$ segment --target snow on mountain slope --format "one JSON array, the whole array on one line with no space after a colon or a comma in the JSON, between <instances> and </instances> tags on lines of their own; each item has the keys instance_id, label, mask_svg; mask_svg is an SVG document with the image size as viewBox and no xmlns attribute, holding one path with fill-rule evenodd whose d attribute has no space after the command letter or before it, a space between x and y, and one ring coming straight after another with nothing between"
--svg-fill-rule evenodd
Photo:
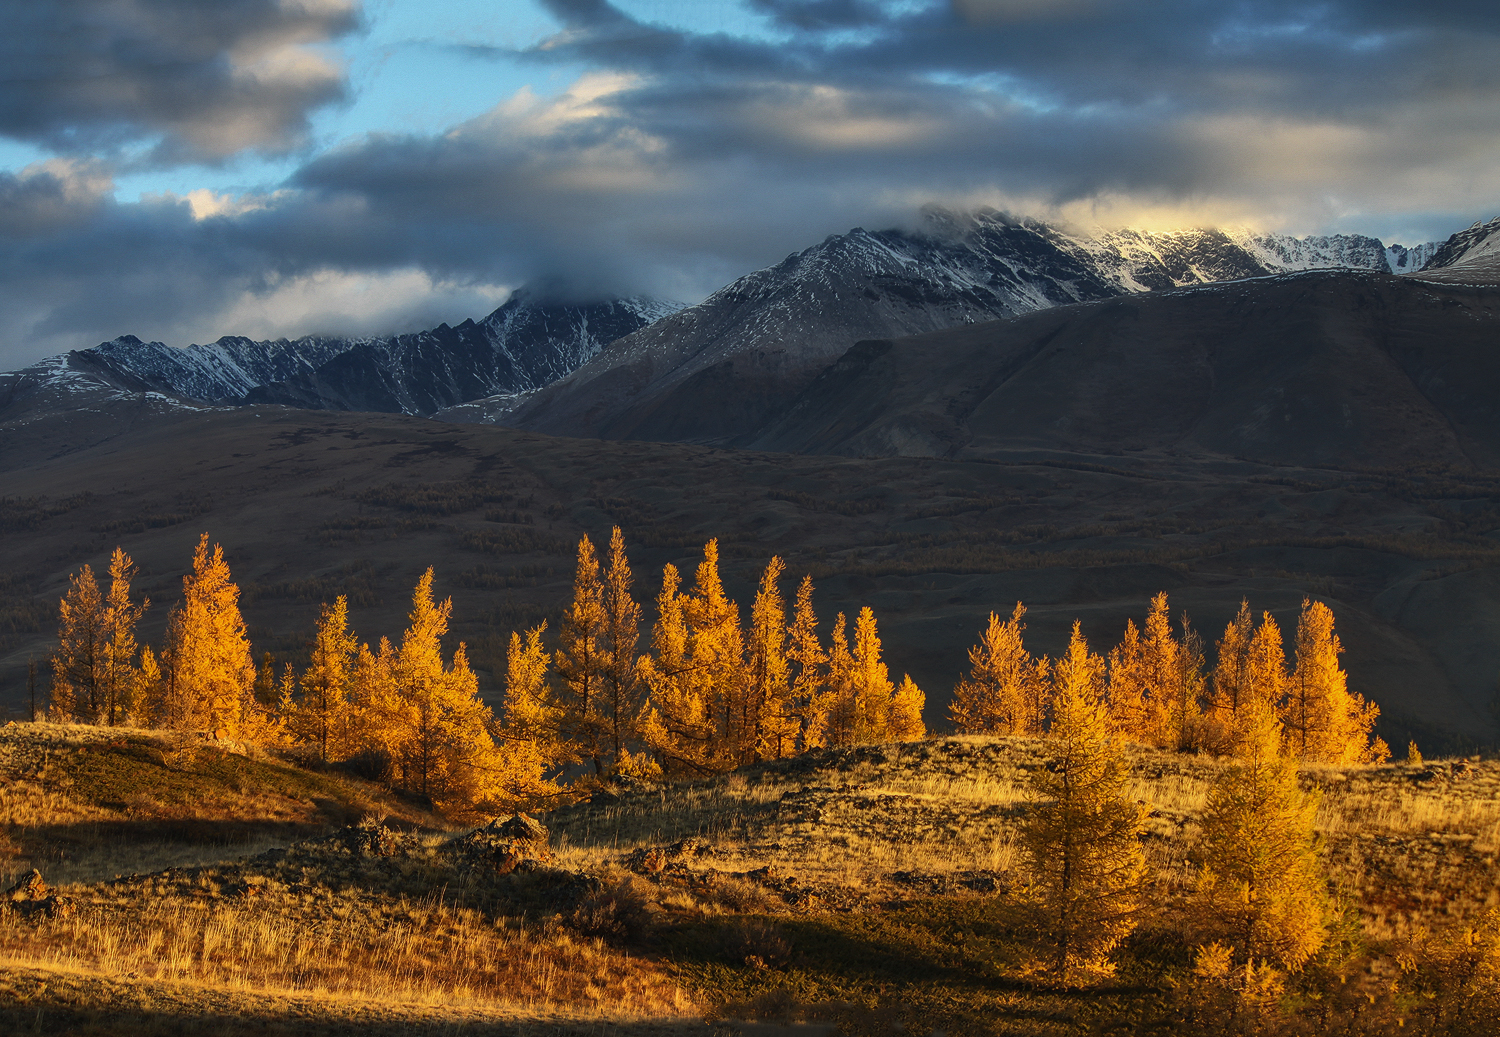
<instances>
[{"instance_id":1,"label":"snow on mountain slope","mask_svg":"<svg viewBox=\"0 0 1500 1037\"><path fill-rule=\"evenodd\" d=\"M1392 273L1402 275L1414 273L1422 269L1442 246L1444 242L1427 242L1410 248L1396 244L1387 246L1386 253L1388 267Z\"/></svg>"},{"instance_id":2,"label":"snow on mountain slope","mask_svg":"<svg viewBox=\"0 0 1500 1037\"><path fill-rule=\"evenodd\" d=\"M1500 215L1485 223L1477 222L1467 229L1454 234L1438 248L1418 274L1422 279L1486 285L1500 284Z\"/></svg>"},{"instance_id":3,"label":"snow on mountain slope","mask_svg":"<svg viewBox=\"0 0 1500 1037\"><path fill-rule=\"evenodd\" d=\"M1274 234L1242 232L1233 235L1236 243L1272 272L1288 272L1318 269L1345 269L1370 270L1383 273L1392 272L1386 248L1379 239L1358 235L1311 236L1300 238Z\"/></svg>"},{"instance_id":4,"label":"snow on mountain slope","mask_svg":"<svg viewBox=\"0 0 1500 1037\"><path fill-rule=\"evenodd\" d=\"M299 372L312 369L355 344L346 339L309 337L296 340L254 341L247 338L226 336L211 344L174 348L159 342L143 342L129 334L81 352L86 358L122 377L136 379L160 391L204 401L237 400L257 386L286 379Z\"/></svg>"},{"instance_id":5,"label":"snow on mountain slope","mask_svg":"<svg viewBox=\"0 0 1500 1037\"><path fill-rule=\"evenodd\" d=\"M850 230L736 281L698 304L622 340L559 381L533 393L499 420L553 434L726 443L743 443L822 369L860 340L894 338L1107 297L1317 269L1391 271L1391 252L1377 239L1352 234L1301 238L1240 230L1194 229L1162 232L1134 229L1082 232L988 210L963 215L933 207L919 232ZM1397 248L1408 263L1424 257L1429 245L1407 250Z\"/></svg>"},{"instance_id":6,"label":"snow on mountain slope","mask_svg":"<svg viewBox=\"0 0 1500 1037\"><path fill-rule=\"evenodd\" d=\"M623 339L567 377L533 395L502 421L561 435L725 441L775 407L857 340L913 334L1121 294L1125 289L1097 272L1068 238L1044 224L984 212L969 221L934 212L929 234L861 229L830 237L772 267L744 276L703 301Z\"/></svg>"},{"instance_id":7,"label":"snow on mountain slope","mask_svg":"<svg viewBox=\"0 0 1500 1037\"><path fill-rule=\"evenodd\" d=\"M53 399L61 405L83 393L91 399L152 393L168 406L175 400L190 408L200 403L273 403L308 408L429 414L471 401L493 397L514 398L558 379L599 352L606 344L682 307L647 297L581 304L551 302L523 289L486 318L405 335L357 339L311 336L295 340L258 341L229 335L213 343L177 348L128 336L36 364L7 381L13 387L24 386L30 400ZM39 395L41 383L56 383ZM493 406L475 413L494 413Z\"/></svg>"},{"instance_id":8,"label":"snow on mountain slope","mask_svg":"<svg viewBox=\"0 0 1500 1037\"><path fill-rule=\"evenodd\" d=\"M357 343L312 368L254 388L244 395L245 401L321 409L395 412L429 415L473 400L530 392L567 374L613 341L681 308L676 304L640 297L585 304L550 302L522 290L481 322L467 320L452 328L445 324L428 331Z\"/></svg>"}]
</instances>

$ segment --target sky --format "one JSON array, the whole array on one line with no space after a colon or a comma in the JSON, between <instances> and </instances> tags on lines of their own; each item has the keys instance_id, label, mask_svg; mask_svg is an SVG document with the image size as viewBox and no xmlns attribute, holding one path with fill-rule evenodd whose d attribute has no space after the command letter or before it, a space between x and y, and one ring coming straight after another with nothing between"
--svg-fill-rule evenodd
<instances>
[{"instance_id":1,"label":"sky","mask_svg":"<svg viewBox=\"0 0 1500 1037\"><path fill-rule=\"evenodd\" d=\"M0 6L0 371L127 333L180 346L226 335L381 334L482 317L528 281L573 298L644 292L691 303L738 276L851 227L915 226L922 206L994 207L1084 227L1248 226L1293 234L1357 232L1408 245L1438 238L1500 212L1500 4L1487 0L573 0L11 0Z\"/></svg>"}]
</instances>

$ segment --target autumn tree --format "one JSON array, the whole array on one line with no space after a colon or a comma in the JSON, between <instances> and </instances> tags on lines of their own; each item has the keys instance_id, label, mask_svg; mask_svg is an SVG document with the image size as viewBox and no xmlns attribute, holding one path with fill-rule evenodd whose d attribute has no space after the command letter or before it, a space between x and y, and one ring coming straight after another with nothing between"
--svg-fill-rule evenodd
<instances>
[{"instance_id":1,"label":"autumn tree","mask_svg":"<svg viewBox=\"0 0 1500 1037\"><path fill-rule=\"evenodd\" d=\"M609 723L602 699L604 694L604 673L608 659L604 590L597 558L591 539L585 534L578 544L573 599L563 617L554 665L561 682L558 698L562 739L571 744L577 758L590 762L596 775L605 774Z\"/></svg>"},{"instance_id":2,"label":"autumn tree","mask_svg":"<svg viewBox=\"0 0 1500 1037\"><path fill-rule=\"evenodd\" d=\"M1196 741L1205 687L1203 639L1192 627L1187 615L1185 611L1180 616L1178 646L1174 670L1169 674L1170 684L1167 690L1168 748L1181 750L1192 747Z\"/></svg>"},{"instance_id":3,"label":"autumn tree","mask_svg":"<svg viewBox=\"0 0 1500 1037\"><path fill-rule=\"evenodd\" d=\"M1150 692L1140 632L1133 619L1128 619L1122 640L1109 652L1107 663L1107 718L1112 731L1123 738L1138 742L1143 740L1150 726L1149 711Z\"/></svg>"},{"instance_id":4,"label":"autumn tree","mask_svg":"<svg viewBox=\"0 0 1500 1037\"><path fill-rule=\"evenodd\" d=\"M787 652L788 631L784 602L778 584L786 566L780 557L772 556L764 571L751 610L751 619L747 634L747 680L743 704L747 762L765 759L779 759L793 753L800 725L791 701L790 668Z\"/></svg>"},{"instance_id":5,"label":"autumn tree","mask_svg":"<svg viewBox=\"0 0 1500 1037\"><path fill-rule=\"evenodd\" d=\"M916 739L926 733L920 715L925 697L907 675L899 688L890 681L887 667L881 659L881 644L873 611L864 606L856 617L853 643L846 640L846 622L842 614L837 618L830 657L830 686L835 696L829 708L830 745L846 745Z\"/></svg>"},{"instance_id":6,"label":"autumn tree","mask_svg":"<svg viewBox=\"0 0 1500 1037\"><path fill-rule=\"evenodd\" d=\"M855 744L857 735L857 702L854 687L854 659L850 647L845 613L840 612L836 616L830 638L828 653L828 664L824 687L822 741L827 746L846 746Z\"/></svg>"},{"instance_id":7,"label":"autumn tree","mask_svg":"<svg viewBox=\"0 0 1500 1037\"><path fill-rule=\"evenodd\" d=\"M1181 649L1172 631L1167 593L1161 591L1151 600L1142 634L1142 660L1144 681L1147 693L1141 734L1145 743L1158 747L1174 747L1175 737L1172 720L1174 689L1179 673Z\"/></svg>"},{"instance_id":8,"label":"autumn tree","mask_svg":"<svg viewBox=\"0 0 1500 1037\"><path fill-rule=\"evenodd\" d=\"M693 588L683 607L691 630L691 657L692 671L704 709L716 727L713 753L718 769L730 769L746 761L755 737L753 721L745 702L748 692L748 675L738 606L724 591L720 574L718 544L715 538L705 544L703 561L697 566Z\"/></svg>"},{"instance_id":9,"label":"autumn tree","mask_svg":"<svg viewBox=\"0 0 1500 1037\"><path fill-rule=\"evenodd\" d=\"M294 697L284 715L293 739L317 748L320 759L325 762L347 758L354 750L354 710L351 696L358 641L353 631L349 629L347 596L339 595L333 603L322 605L308 665L300 679L300 694Z\"/></svg>"},{"instance_id":10,"label":"autumn tree","mask_svg":"<svg viewBox=\"0 0 1500 1037\"><path fill-rule=\"evenodd\" d=\"M1289 676L1280 628L1269 612L1263 612L1259 625L1253 624L1248 602L1242 601L1239 612L1227 627L1219 645L1219 656L1214 673L1214 693L1210 711L1218 730L1214 749L1239 753L1245 744L1247 725L1251 718L1268 709L1274 713L1280 709L1289 687Z\"/></svg>"},{"instance_id":11,"label":"autumn tree","mask_svg":"<svg viewBox=\"0 0 1500 1037\"><path fill-rule=\"evenodd\" d=\"M692 633L687 620L687 596L680 592L680 573L670 562L664 567L662 586L656 600L658 619L653 629L651 653L642 663L642 676L650 690L650 705L643 727L644 739L668 773L698 775L715 772L721 768L717 754L717 726L709 710L691 654Z\"/></svg>"},{"instance_id":12,"label":"autumn tree","mask_svg":"<svg viewBox=\"0 0 1500 1037\"><path fill-rule=\"evenodd\" d=\"M195 551L192 573L184 577L182 601L168 629L168 637L163 653L167 660L169 701L167 706L172 726L211 731L220 738L255 740L267 721L254 698L255 666L238 603L239 592L218 544L210 551L208 534L204 533Z\"/></svg>"},{"instance_id":13,"label":"autumn tree","mask_svg":"<svg viewBox=\"0 0 1500 1037\"><path fill-rule=\"evenodd\" d=\"M479 698L477 679L468 662L466 646L460 642L449 665L444 665L441 641L448 628L452 607L451 598L436 604L432 597L433 569L427 569L414 589L409 624L398 649L391 653L384 644L377 664L392 669L394 701L389 704L390 727L388 740L403 788L426 796L443 809L493 812L511 798L515 787L539 782L534 758L527 758L524 776L512 774L516 761L501 755L491 734L496 718Z\"/></svg>"},{"instance_id":14,"label":"autumn tree","mask_svg":"<svg viewBox=\"0 0 1500 1037\"><path fill-rule=\"evenodd\" d=\"M1290 753L1301 759L1319 763L1350 764L1384 761L1390 754L1382 739L1371 739L1371 731L1379 714L1378 706L1347 690L1347 674L1339 667L1338 655L1344 651L1335 630L1333 613L1325 604L1304 599L1295 638L1295 666L1287 684L1288 690L1281 711Z\"/></svg>"},{"instance_id":15,"label":"autumn tree","mask_svg":"<svg viewBox=\"0 0 1500 1037\"><path fill-rule=\"evenodd\" d=\"M1024 605L1018 600L1009 620L1002 621L996 613L990 613L988 627L981 635L980 641L969 650L970 673L955 686L948 716L959 733L1036 734L1042 731L1045 721L1046 661L1033 659L1022 643Z\"/></svg>"},{"instance_id":16,"label":"autumn tree","mask_svg":"<svg viewBox=\"0 0 1500 1037\"><path fill-rule=\"evenodd\" d=\"M54 721L97 720L100 694L100 675L107 637L103 624L103 600L91 566L85 564L69 581L69 588L59 606L59 646L52 658L53 676L49 714Z\"/></svg>"},{"instance_id":17,"label":"autumn tree","mask_svg":"<svg viewBox=\"0 0 1500 1037\"><path fill-rule=\"evenodd\" d=\"M561 738L561 708L556 705L548 681L550 657L542 641L546 626L544 622L526 632L524 639L518 631L512 633L508 648L503 713L495 730L505 752L516 756L535 759L538 776L547 772L557 772L577 760L575 749ZM556 791L555 786L549 785L544 791L549 794Z\"/></svg>"},{"instance_id":18,"label":"autumn tree","mask_svg":"<svg viewBox=\"0 0 1500 1037\"><path fill-rule=\"evenodd\" d=\"M128 555L117 545L112 554L109 569L110 589L102 604L101 623L101 653L98 684L99 690L98 718L111 725L124 723L131 719L134 709L133 697L137 679L135 626L149 606L148 598L134 603L130 598L130 584L138 570Z\"/></svg>"},{"instance_id":19,"label":"autumn tree","mask_svg":"<svg viewBox=\"0 0 1500 1037\"><path fill-rule=\"evenodd\" d=\"M609 556L602 586L603 642L601 711L607 727L607 771L633 770L637 765L632 756L630 746L637 744L644 715L646 686L641 676L637 651L641 608L632 595L633 578L626 553L621 529L617 526L612 529Z\"/></svg>"},{"instance_id":20,"label":"autumn tree","mask_svg":"<svg viewBox=\"0 0 1500 1037\"><path fill-rule=\"evenodd\" d=\"M1282 729L1274 711L1265 701L1252 698L1242 706L1241 760L1222 775L1210 789L1202 821L1202 863L1197 897L1198 921L1210 940L1203 954L1224 963L1218 968L1249 976L1266 967L1297 969L1321 947L1326 935L1327 892L1317 856L1313 827L1318 797L1300 790L1294 761L1282 755Z\"/></svg>"},{"instance_id":21,"label":"autumn tree","mask_svg":"<svg viewBox=\"0 0 1500 1037\"><path fill-rule=\"evenodd\" d=\"M1254 633L1253 617L1247 600L1242 600L1238 612L1226 627L1223 637L1217 642L1217 659L1212 678L1212 696L1210 704L1210 714L1219 729L1225 732L1232 731L1247 689L1250 642ZM1220 740L1227 740L1229 736L1225 733Z\"/></svg>"},{"instance_id":22,"label":"autumn tree","mask_svg":"<svg viewBox=\"0 0 1500 1037\"><path fill-rule=\"evenodd\" d=\"M1031 787L1037 801L1023 825L1023 844L1034 873L1051 948L1051 964L1055 972L1109 974L1114 970L1108 955L1133 930L1145 863L1140 840L1145 811L1124 794L1130 772L1121 745L1111 733L1104 700L1104 663L1089 648L1076 621L1068 651L1053 667L1053 719L1049 736L1052 763L1034 772Z\"/></svg>"},{"instance_id":23,"label":"autumn tree","mask_svg":"<svg viewBox=\"0 0 1500 1037\"><path fill-rule=\"evenodd\" d=\"M813 584L809 574L799 584L794 606L793 620L788 629L788 643L786 655L788 665L789 711L796 719L797 726L795 748L800 752L823 744L827 710L826 675L825 669L828 659L817 632L817 618L812 604Z\"/></svg>"}]
</instances>

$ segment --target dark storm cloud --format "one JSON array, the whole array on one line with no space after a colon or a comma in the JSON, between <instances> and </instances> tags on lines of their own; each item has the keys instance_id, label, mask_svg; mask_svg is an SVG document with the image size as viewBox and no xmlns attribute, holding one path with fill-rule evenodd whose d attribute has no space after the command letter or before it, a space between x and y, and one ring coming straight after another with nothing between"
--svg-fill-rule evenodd
<instances>
[{"instance_id":1,"label":"dark storm cloud","mask_svg":"<svg viewBox=\"0 0 1500 1037\"><path fill-rule=\"evenodd\" d=\"M282 153L303 143L309 110L344 97L342 71L306 47L336 38L358 26L358 10L346 0L210 0L11 0L0 9L0 134L34 142L60 153L96 153L144 143L151 145L148 162L213 161L247 149Z\"/></svg>"},{"instance_id":2,"label":"dark storm cloud","mask_svg":"<svg viewBox=\"0 0 1500 1037\"><path fill-rule=\"evenodd\" d=\"M80 160L0 182L0 322L34 339L105 338L128 330L150 337L197 314L200 327L257 299L272 307L284 285L323 271L376 274L413 269L458 285L546 278L578 293L644 290L690 298L834 232L909 220L923 203L989 204L1105 221L1258 222L1302 232L1340 228L1380 234L1403 214L1423 213L1419 234L1441 236L1500 204L1500 5L1339 0L1320 3L1159 0L957 0L925 6L876 0L747 0L779 39L686 32L635 20L603 0L546 0L562 31L509 59L590 72L557 98L517 94L480 117L436 135L368 135L309 161L277 194L200 219L181 201L119 206L108 199L104 173Z\"/></svg>"}]
</instances>

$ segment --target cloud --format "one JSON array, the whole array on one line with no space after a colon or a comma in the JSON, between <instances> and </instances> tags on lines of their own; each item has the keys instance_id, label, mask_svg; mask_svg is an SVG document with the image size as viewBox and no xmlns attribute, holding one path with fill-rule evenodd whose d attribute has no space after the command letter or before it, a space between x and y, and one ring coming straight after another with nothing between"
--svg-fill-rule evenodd
<instances>
[{"instance_id":1,"label":"cloud","mask_svg":"<svg viewBox=\"0 0 1500 1037\"><path fill-rule=\"evenodd\" d=\"M343 99L346 89L342 67L318 46L352 31L360 24L356 0L71 0L65 3L15 2L0 6L0 134L38 144L61 154L120 154L145 147L137 161L155 165L217 161L241 152L284 153L304 145L310 110Z\"/></svg>"},{"instance_id":2,"label":"cloud","mask_svg":"<svg viewBox=\"0 0 1500 1037\"><path fill-rule=\"evenodd\" d=\"M1342 230L1436 237L1500 210L1500 7L1488 2L1363 0L1128 3L1124 0L745 0L768 28L759 37L693 32L634 19L603 0L546 0L561 30L534 46L493 54L543 71L587 69L556 97L522 90L443 133L363 135L310 158L278 189L245 195L199 192L120 205L109 196L107 168L82 155L0 178L0 326L12 328L12 357L132 333L163 339L265 329L411 327L463 303L479 313L509 286L540 279L576 295L643 290L691 301L738 275L849 227L909 224L923 204L982 205L1106 226L1235 223L1303 233ZM324 11L324 36L346 24ZM268 81L295 74L266 65Z\"/></svg>"}]
</instances>

